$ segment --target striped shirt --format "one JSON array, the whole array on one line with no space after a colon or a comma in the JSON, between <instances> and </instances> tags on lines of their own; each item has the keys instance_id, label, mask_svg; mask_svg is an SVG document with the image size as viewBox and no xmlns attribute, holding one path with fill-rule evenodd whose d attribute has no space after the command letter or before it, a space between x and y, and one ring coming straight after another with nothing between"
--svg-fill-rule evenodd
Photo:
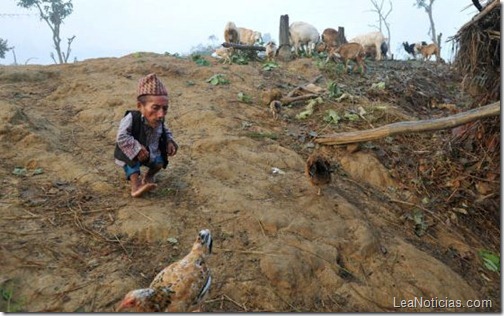
<instances>
[{"instance_id":1,"label":"striped shirt","mask_svg":"<svg viewBox=\"0 0 504 316\"><path fill-rule=\"evenodd\" d=\"M116 139L116 141L119 147L128 158L132 160L137 156L141 149L142 145L133 137L132 133L133 117L131 113L129 113L123 117L120 123ZM153 129L148 123L142 114L142 122L145 133L150 154L149 158L151 162L158 156L161 154L159 147L159 142L162 132L162 124L165 124L164 122ZM169 128L165 125L165 131L167 136L167 140L173 140L173 136ZM126 163L115 158L115 163L120 166L124 166Z\"/></svg>"}]
</instances>

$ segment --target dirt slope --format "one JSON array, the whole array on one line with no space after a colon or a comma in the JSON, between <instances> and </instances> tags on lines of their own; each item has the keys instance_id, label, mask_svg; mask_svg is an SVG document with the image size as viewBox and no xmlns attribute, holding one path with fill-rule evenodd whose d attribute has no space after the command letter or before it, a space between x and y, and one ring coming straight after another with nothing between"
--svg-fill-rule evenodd
<instances>
[{"instance_id":1,"label":"dirt slope","mask_svg":"<svg viewBox=\"0 0 504 316\"><path fill-rule=\"evenodd\" d=\"M432 99L448 103L465 102L460 93L443 91L445 86L456 87L457 81L442 82L439 91L402 91L391 82L389 90L365 97L364 88L385 79L382 67L388 67L387 74L399 79L423 68L420 64L402 62L371 66L369 75L341 75L338 80L351 95L362 96L356 103L327 101L313 115L317 120L297 121L294 116L304 109L302 104L285 107L283 120L275 121L260 100L262 90L277 87L285 94L294 87L306 83L322 73L311 59L300 59L270 71L263 70L260 63L224 66L211 59L212 66L199 66L192 60L144 53L121 58L96 59L67 65L2 67L0 71L0 179L0 224L2 236L0 243L0 288L12 298L1 302L3 311L112 311L119 300L131 289L147 286L161 268L187 253L199 229L208 228L213 232L215 252L210 261L214 277L210 298L203 307L208 311L500 311L499 275L483 269L476 252L486 245L476 236L465 236L456 227L437 222L421 237L415 235L413 222L405 217L411 207L391 200L418 203L422 197L403 188L398 181L399 176L382 165L374 152L364 148L354 153L338 147L317 147L312 144L310 134L343 130L322 122L323 108L354 109L360 104L379 119L388 117L421 118L450 113L415 105L412 101L428 103ZM171 101L167 120L180 146L178 154L158 177L159 188L142 199L132 199L121 169L115 165L112 156L117 126L125 111L134 108L136 80L149 72L156 72L169 89ZM304 175L304 161L313 150L327 154L338 168L329 187L319 197ZM400 300L419 298L444 300L493 299L492 308L443 308L434 306L397 309ZM224 74L230 84L213 86L206 81L215 74ZM427 83L436 79L433 70L449 71L448 66L438 64L424 74ZM252 104L237 101L240 92L252 97ZM323 72L320 87L326 88L329 75ZM440 100L436 93L440 93L450 100ZM272 174L274 166L284 172ZM361 119L362 128L370 127Z\"/></svg>"}]
</instances>

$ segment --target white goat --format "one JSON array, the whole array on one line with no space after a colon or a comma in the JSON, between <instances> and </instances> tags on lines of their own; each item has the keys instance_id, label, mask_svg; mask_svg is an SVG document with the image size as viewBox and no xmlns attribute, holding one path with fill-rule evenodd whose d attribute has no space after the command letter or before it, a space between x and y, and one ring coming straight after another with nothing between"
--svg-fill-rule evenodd
<instances>
[{"instance_id":1,"label":"white goat","mask_svg":"<svg viewBox=\"0 0 504 316\"><path fill-rule=\"evenodd\" d=\"M236 26L233 22L228 22L225 27L224 32L224 36L225 42L232 43L239 43L239 34L238 30Z\"/></svg>"},{"instance_id":2,"label":"white goat","mask_svg":"<svg viewBox=\"0 0 504 316\"><path fill-rule=\"evenodd\" d=\"M242 44L247 45L253 45L257 42L261 41L262 40L262 36L260 32L249 29L248 28L238 27L239 38L239 42Z\"/></svg>"},{"instance_id":3,"label":"white goat","mask_svg":"<svg viewBox=\"0 0 504 316\"><path fill-rule=\"evenodd\" d=\"M319 33L315 27L305 22L299 22L293 22L289 28L289 32L290 44L294 46L295 54L298 55L299 48L306 45L306 51L308 55L311 55L316 43L319 41Z\"/></svg>"},{"instance_id":4,"label":"white goat","mask_svg":"<svg viewBox=\"0 0 504 316\"><path fill-rule=\"evenodd\" d=\"M363 47L370 46L374 46L376 50L376 60L382 60L381 45L386 39L381 32L371 32L369 33L357 36L350 40L349 39L349 43L353 43L352 42L361 44Z\"/></svg>"}]
</instances>

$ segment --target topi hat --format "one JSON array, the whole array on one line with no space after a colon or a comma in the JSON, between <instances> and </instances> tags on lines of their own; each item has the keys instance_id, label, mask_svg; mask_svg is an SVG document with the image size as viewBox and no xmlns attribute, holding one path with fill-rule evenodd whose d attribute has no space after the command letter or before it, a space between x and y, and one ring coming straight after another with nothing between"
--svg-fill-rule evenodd
<instances>
[{"instance_id":1,"label":"topi hat","mask_svg":"<svg viewBox=\"0 0 504 316\"><path fill-rule=\"evenodd\" d=\"M168 95L167 90L161 81L157 78L156 74L152 73L144 77L139 80L138 85L137 97L144 95Z\"/></svg>"}]
</instances>

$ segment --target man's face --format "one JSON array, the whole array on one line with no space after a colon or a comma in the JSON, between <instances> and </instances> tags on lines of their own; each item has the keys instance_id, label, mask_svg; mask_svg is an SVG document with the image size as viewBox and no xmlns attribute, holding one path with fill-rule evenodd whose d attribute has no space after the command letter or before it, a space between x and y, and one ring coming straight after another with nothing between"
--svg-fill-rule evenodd
<instances>
[{"instance_id":1,"label":"man's face","mask_svg":"<svg viewBox=\"0 0 504 316\"><path fill-rule=\"evenodd\" d=\"M149 125L154 128L158 126L159 123L163 121L167 113L169 101L168 100L168 96L160 95L147 95L145 105L139 102L138 105L139 109L142 114L146 119Z\"/></svg>"}]
</instances>

